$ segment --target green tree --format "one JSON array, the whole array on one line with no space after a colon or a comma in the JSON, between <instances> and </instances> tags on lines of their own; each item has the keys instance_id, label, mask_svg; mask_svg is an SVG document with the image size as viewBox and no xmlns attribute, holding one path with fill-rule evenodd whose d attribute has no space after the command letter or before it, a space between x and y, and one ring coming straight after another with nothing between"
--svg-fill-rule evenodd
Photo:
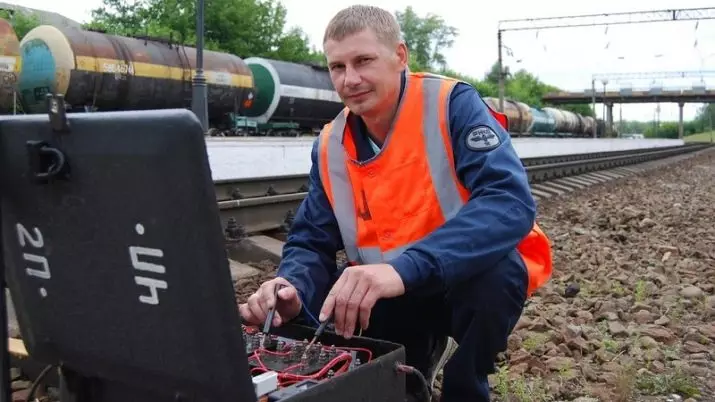
<instances>
[{"instance_id":1,"label":"green tree","mask_svg":"<svg viewBox=\"0 0 715 402\"><path fill-rule=\"evenodd\" d=\"M619 133L624 134L643 134L649 138L678 138L678 121L641 121L625 120L621 122L614 122L614 126L617 128ZM707 131L707 128L703 129L697 119L690 121L684 121L683 126L683 132L684 136L695 134L700 132Z\"/></svg>"},{"instance_id":2,"label":"green tree","mask_svg":"<svg viewBox=\"0 0 715 402\"><path fill-rule=\"evenodd\" d=\"M504 66L505 74L505 97L513 99L527 104L533 107L539 108L550 106L587 116L596 117L589 104L560 105L554 106L543 102L543 97L547 94L551 92L559 91L559 88L545 83L540 80L534 75L524 69L520 69L514 73L509 70L508 66ZM499 67L496 61L485 75L484 80L495 90L491 96L498 97L498 75Z\"/></svg>"},{"instance_id":3,"label":"green tree","mask_svg":"<svg viewBox=\"0 0 715 402\"><path fill-rule=\"evenodd\" d=\"M458 73L447 66L443 51L451 47L457 34L456 28L447 25L441 17L430 14L424 17L417 15L409 5L404 11L397 11L395 15L401 27L403 37L410 51L409 68L414 71L423 71L434 72L466 81L475 86L483 97L498 97L499 67L495 62L481 80ZM504 82L506 98L522 102L534 107L546 107L542 100L543 96L550 92L557 91L557 87L544 83L535 76L523 69L513 73L505 66ZM595 116L591 106L587 104L557 106L560 108L572 111L585 116Z\"/></svg>"},{"instance_id":4,"label":"green tree","mask_svg":"<svg viewBox=\"0 0 715 402\"><path fill-rule=\"evenodd\" d=\"M410 69L417 70L446 69L447 65L443 50L452 46L457 33L457 29L446 24L442 17L432 14L428 14L424 17L419 17L409 5L404 11L396 11L395 15L401 27L403 37L410 52Z\"/></svg>"},{"instance_id":5,"label":"green tree","mask_svg":"<svg viewBox=\"0 0 715 402\"><path fill-rule=\"evenodd\" d=\"M92 21L82 26L85 29L100 31L118 35L127 36L135 35L141 30L142 33L149 31L152 22L148 12L148 2L144 0L103 0L103 6L92 10Z\"/></svg>"},{"instance_id":6,"label":"green tree","mask_svg":"<svg viewBox=\"0 0 715 402\"><path fill-rule=\"evenodd\" d=\"M0 10L0 18L7 20L12 26L19 41L31 30L40 25L40 20L36 15L17 10ZM2 101L0 107L0 114L9 114L14 112L23 113L23 104L21 98L13 99L12 95L12 91L8 91L7 87L3 87L1 91L0 97ZM0 46L0 51L7 52L11 55L15 55L20 49L9 42L7 42Z\"/></svg>"},{"instance_id":7,"label":"green tree","mask_svg":"<svg viewBox=\"0 0 715 402\"><path fill-rule=\"evenodd\" d=\"M0 10L0 18L7 20L12 25L19 40L20 40L31 30L40 25L40 20L36 15L18 11Z\"/></svg>"},{"instance_id":8,"label":"green tree","mask_svg":"<svg viewBox=\"0 0 715 402\"><path fill-rule=\"evenodd\" d=\"M258 56L299 62L319 60L318 55L309 45L307 37L301 29L296 27L285 30L287 9L277 0L212 0L205 2L204 19L205 32L204 37L205 48L234 54L240 57ZM103 0L103 5L92 11L93 19L86 27L124 36L145 36L167 38L186 45L196 46L196 0Z\"/></svg>"},{"instance_id":9,"label":"green tree","mask_svg":"<svg viewBox=\"0 0 715 402\"><path fill-rule=\"evenodd\" d=\"M711 103L703 105L699 108L695 118L693 121L693 126L697 133L701 132L705 132L715 130L715 103Z\"/></svg>"},{"instance_id":10,"label":"green tree","mask_svg":"<svg viewBox=\"0 0 715 402\"><path fill-rule=\"evenodd\" d=\"M301 29L297 27L293 27L284 35L279 40L276 48L273 53L275 59L296 61L325 66L326 62L324 54L313 46L308 47L309 39L306 33Z\"/></svg>"}]
</instances>

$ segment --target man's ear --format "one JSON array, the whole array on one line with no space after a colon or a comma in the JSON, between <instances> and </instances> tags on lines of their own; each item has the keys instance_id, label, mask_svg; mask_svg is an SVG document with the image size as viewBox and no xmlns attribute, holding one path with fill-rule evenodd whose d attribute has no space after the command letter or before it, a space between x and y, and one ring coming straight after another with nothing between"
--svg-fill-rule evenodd
<instances>
[{"instance_id":1,"label":"man's ear","mask_svg":"<svg viewBox=\"0 0 715 402\"><path fill-rule=\"evenodd\" d=\"M404 41L400 41L396 49L396 54L399 64L402 69L407 68L409 63L409 51Z\"/></svg>"}]
</instances>

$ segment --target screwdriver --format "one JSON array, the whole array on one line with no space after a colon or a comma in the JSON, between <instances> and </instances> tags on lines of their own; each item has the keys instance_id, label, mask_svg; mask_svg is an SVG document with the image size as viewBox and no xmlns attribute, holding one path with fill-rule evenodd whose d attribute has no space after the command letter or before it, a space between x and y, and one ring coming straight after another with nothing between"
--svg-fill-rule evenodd
<instances>
[{"instance_id":1,"label":"screwdriver","mask_svg":"<svg viewBox=\"0 0 715 402\"><path fill-rule=\"evenodd\" d=\"M331 320L332 317L329 317L329 318L322 322L317 329L314 334L314 336L307 346L304 352L303 357L306 357L308 352L312 347L316 341L322 334Z\"/></svg>"},{"instance_id":2,"label":"screwdriver","mask_svg":"<svg viewBox=\"0 0 715 402\"><path fill-rule=\"evenodd\" d=\"M285 286L279 283L274 289L274 306L270 309L263 326L262 333L261 346L266 348L266 341L268 338L267 336L270 330L275 314L276 307L278 300L278 291Z\"/></svg>"}]
</instances>

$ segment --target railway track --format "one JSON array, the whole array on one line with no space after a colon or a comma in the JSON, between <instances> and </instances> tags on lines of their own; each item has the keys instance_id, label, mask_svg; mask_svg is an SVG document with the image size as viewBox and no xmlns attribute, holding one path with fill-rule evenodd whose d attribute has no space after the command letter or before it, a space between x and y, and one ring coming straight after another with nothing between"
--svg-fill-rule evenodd
<instances>
[{"instance_id":1,"label":"railway track","mask_svg":"<svg viewBox=\"0 0 715 402\"><path fill-rule=\"evenodd\" d=\"M236 240L253 234L286 229L291 221L293 214L307 194L308 188L308 175L287 175L284 176L215 181L215 186L222 224L227 238ZM711 144L688 144L683 146L625 151L565 155L523 159L534 196L538 199L627 174L628 170L623 168L627 166L693 152L709 146Z\"/></svg>"},{"instance_id":2,"label":"railway track","mask_svg":"<svg viewBox=\"0 0 715 402\"><path fill-rule=\"evenodd\" d=\"M226 247L229 259L235 260L231 263L231 274L235 281L251 273L252 268L241 263L267 260L277 264L280 260L283 244L279 231L286 228L290 221L290 217L307 193L307 175L290 176L219 181L215 183L217 199L227 239ZM542 199L632 174L647 168L686 157L711 146L711 144L692 144L678 147L551 157L523 159L535 199ZM8 312L10 339L11 366L19 369L26 378L35 379L40 377L45 366L29 357L20 337L14 310L8 293L6 297L9 307ZM57 373L51 370L42 381L46 385L58 387Z\"/></svg>"}]
</instances>

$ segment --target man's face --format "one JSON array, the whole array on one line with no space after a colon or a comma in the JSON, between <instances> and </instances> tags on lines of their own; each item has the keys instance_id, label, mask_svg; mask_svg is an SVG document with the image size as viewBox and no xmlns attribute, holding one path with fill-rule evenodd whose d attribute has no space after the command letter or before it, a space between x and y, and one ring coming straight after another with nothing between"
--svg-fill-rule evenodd
<instances>
[{"instance_id":1,"label":"man's face","mask_svg":"<svg viewBox=\"0 0 715 402\"><path fill-rule=\"evenodd\" d=\"M407 65L407 48L401 43L391 48L379 40L375 33L371 29L367 29L339 41L329 40L324 44L324 51L326 56L332 82L337 92L347 107L354 113L361 115L371 115L390 108L395 100L400 88L400 74Z\"/></svg>"}]
</instances>

